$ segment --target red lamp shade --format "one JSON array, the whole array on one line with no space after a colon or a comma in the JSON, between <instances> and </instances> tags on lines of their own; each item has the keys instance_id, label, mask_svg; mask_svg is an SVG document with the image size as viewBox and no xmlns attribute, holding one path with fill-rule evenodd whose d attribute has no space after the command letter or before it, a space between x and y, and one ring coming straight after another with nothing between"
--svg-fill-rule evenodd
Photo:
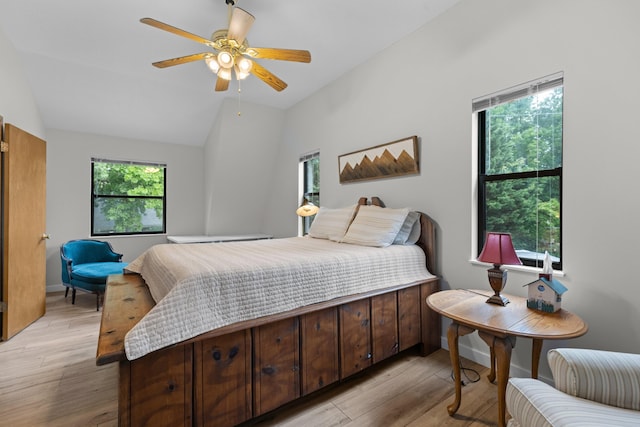
<instances>
[{"instance_id":1,"label":"red lamp shade","mask_svg":"<svg viewBox=\"0 0 640 427\"><path fill-rule=\"evenodd\" d=\"M511 265L520 265L521 262L517 255L513 246L510 233L495 233L491 232L487 234L484 247L477 260L484 262L493 263L493 268L488 269L488 278L494 293L486 302L503 306L509 303L508 299L500 294L506 285L507 275L507 271L500 270L500 265L508 264Z\"/></svg>"},{"instance_id":2,"label":"red lamp shade","mask_svg":"<svg viewBox=\"0 0 640 427\"><path fill-rule=\"evenodd\" d=\"M520 265L522 264L516 253L509 233L498 233L490 232L486 234L485 244L482 251L478 257L478 261L491 263L497 266L502 265Z\"/></svg>"}]
</instances>

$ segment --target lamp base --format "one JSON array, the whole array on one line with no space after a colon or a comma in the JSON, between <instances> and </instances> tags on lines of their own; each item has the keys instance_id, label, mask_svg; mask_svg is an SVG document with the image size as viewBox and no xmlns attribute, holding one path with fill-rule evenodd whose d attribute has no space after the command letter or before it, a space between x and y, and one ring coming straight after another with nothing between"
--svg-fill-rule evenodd
<instances>
[{"instance_id":1,"label":"lamp base","mask_svg":"<svg viewBox=\"0 0 640 427\"><path fill-rule=\"evenodd\" d=\"M494 267L488 270L488 276L491 287L494 292L494 294L485 302L499 305L504 306L509 303L509 300L501 295L499 294L504 288L506 284L507 278L507 272L500 269L499 265L494 264Z\"/></svg>"},{"instance_id":2,"label":"lamp base","mask_svg":"<svg viewBox=\"0 0 640 427\"><path fill-rule=\"evenodd\" d=\"M486 303L490 303L499 305L504 306L510 302L507 298L499 294L495 294L490 297L486 302Z\"/></svg>"}]
</instances>

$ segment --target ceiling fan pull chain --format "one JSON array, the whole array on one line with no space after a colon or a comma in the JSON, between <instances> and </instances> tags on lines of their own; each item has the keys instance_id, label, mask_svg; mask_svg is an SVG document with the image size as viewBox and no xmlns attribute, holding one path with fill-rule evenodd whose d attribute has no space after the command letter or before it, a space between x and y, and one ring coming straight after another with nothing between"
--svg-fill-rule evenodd
<instances>
[{"instance_id":1,"label":"ceiling fan pull chain","mask_svg":"<svg viewBox=\"0 0 640 427\"><path fill-rule=\"evenodd\" d=\"M241 88L241 80L237 80L238 84L238 99L237 97L238 105L238 110L237 115L240 116L241 116L241 105L240 96L242 91Z\"/></svg>"}]
</instances>

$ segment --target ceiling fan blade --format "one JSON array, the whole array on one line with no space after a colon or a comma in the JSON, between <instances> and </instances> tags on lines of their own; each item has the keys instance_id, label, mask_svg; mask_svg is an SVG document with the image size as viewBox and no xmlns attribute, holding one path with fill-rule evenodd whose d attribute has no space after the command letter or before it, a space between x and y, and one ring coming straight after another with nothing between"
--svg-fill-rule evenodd
<instances>
[{"instance_id":1,"label":"ceiling fan blade","mask_svg":"<svg viewBox=\"0 0 640 427\"><path fill-rule=\"evenodd\" d=\"M218 77L216 81L215 90L216 91L225 91L228 89L230 81L222 78Z\"/></svg>"},{"instance_id":2,"label":"ceiling fan blade","mask_svg":"<svg viewBox=\"0 0 640 427\"><path fill-rule=\"evenodd\" d=\"M199 54L194 54L165 60L152 63L152 65L158 68L164 68L177 65L204 59L209 55L212 55L209 53L197 53Z\"/></svg>"},{"instance_id":3,"label":"ceiling fan blade","mask_svg":"<svg viewBox=\"0 0 640 427\"><path fill-rule=\"evenodd\" d=\"M259 48L251 47L246 50L246 54L254 58L259 58L280 60L302 62L307 63L311 62L311 55L309 51L305 50L284 49L274 48Z\"/></svg>"},{"instance_id":4,"label":"ceiling fan blade","mask_svg":"<svg viewBox=\"0 0 640 427\"><path fill-rule=\"evenodd\" d=\"M235 7L233 10L227 35L227 38L236 40L239 45L242 45L250 28L255 20L255 17L241 8Z\"/></svg>"},{"instance_id":5,"label":"ceiling fan blade","mask_svg":"<svg viewBox=\"0 0 640 427\"><path fill-rule=\"evenodd\" d=\"M253 74L276 90L280 91L284 90L287 86L287 84L272 73L266 69L256 62L252 61L253 62L252 67L250 73Z\"/></svg>"},{"instance_id":6,"label":"ceiling fan blade","mask_svg":"<svg viewBox=\"0 0 640 427\"><path fill-rule=\"evenodd\" d=\"M212 41L202 37L170 25L156 20L152 18L143 18L139 21L146 24L168 32L184 37L200 43L204 44L213 48L213 43Z\"/></svg>"}]
</instances>

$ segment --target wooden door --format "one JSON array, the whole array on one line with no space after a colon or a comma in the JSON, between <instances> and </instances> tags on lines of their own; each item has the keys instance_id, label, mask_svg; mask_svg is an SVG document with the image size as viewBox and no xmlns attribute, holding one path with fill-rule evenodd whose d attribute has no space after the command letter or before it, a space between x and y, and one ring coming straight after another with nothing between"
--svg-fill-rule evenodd
<instances>
[{"instance_id":1,"label":"wooden door","mask_svg":"<svg viewBox=\"0 0 640 427\"><path fill-rule=\"evenodd\" d=\"M44 239L46 223L46 142L14 126L7 124L5 128L0 175L2 179L2 293L1 298L3 302L2 325L2 339L7 340L33 322L44 315L46 299L46 244Z\"/></svg>"}]
</instances>

